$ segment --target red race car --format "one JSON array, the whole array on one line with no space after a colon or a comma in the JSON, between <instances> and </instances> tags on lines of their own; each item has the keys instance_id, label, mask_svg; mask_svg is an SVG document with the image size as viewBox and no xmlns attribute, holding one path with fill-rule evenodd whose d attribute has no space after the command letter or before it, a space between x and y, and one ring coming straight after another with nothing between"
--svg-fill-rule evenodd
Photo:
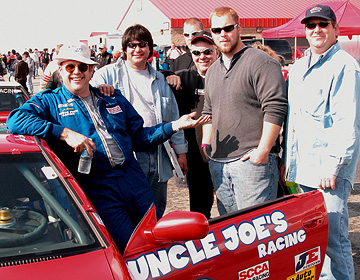
<instances>
[{"instance_id":1,"label":"red race car","mask_svg":"<svg viewBox=\"0 0 360 280\"><path fill-rule=\"evenodd\" d=\"M152 207L134 232L123 255L120 254L93 206L72 176L44 141L35 137L16 135L0 134L0 179L1 185L0 208L0 279L61 280L66 279L87 280L128 279L162 279L201 280L236 279L240 280L271 279L318 279L326 249L328 225L327 213L321 193L316 191L306 194L292 195L216 218L209 221L200 213L180 211L169 213L157 222L154 207Z\"/></svg>"}]
</instances>

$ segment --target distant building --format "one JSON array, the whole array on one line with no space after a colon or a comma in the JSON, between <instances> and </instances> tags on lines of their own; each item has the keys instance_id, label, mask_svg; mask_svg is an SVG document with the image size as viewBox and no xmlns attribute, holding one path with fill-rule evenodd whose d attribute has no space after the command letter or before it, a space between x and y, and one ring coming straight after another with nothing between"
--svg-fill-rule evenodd
<instances>
[{"instance_id":1,"label":"distant building","mask_svg":"<svg viewBox=\"0 0 360 280\"><path fill-rule=\"evenodd\" d=\"M319 4L319 0L305 0L301 1L293 0L279 0L275 1L263 0L246 1L232 0L199 0L195 1L185 0L132 0L124 15L120 19L119 25L116 29L121 34L129 26L138 23L147 27L153 35L154 41L157 45L170 45L172 41L177 45L186 45L182 35L182 29L184 21L191 17L196 17L202 20L206 30L209 30L209 16L215 7L222 6L230 6L236 10L240 18L240 22L242 26L242 38L262 38L262 30L268 29L282 25L306 10L309 6ZM360 0L351 0L352 3L360 8ZM326 0L330 3L338 0Z\"/></svg>"}]
</instances>

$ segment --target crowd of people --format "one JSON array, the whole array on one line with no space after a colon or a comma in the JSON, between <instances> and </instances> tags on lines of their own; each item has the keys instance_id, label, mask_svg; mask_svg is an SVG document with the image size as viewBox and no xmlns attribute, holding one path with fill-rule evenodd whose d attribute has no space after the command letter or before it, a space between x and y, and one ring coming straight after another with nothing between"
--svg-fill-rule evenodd
<instances>
[{"instance_id":1,"label":"crowd of people","mask_svg":"<svg viewBox=\"0 0 360 280\"><path fill-rule=\"evenodd\" d=\"M39 60L30 67L28 62L33 56L31 51L15 58L18 62L13 74L23 85L29 80L20 79L19 73L36 76L37 67L45 66L46 90L37 94L27 103L10 114L7 124L11 133L36 135L45 138L79 182L99 213L120 250L124 250L133 230L152 203L156 204L158 217L162 216L166 208L167 182L173 175L171 162L162 143L169 140L178 156L178 163L187 175L191 211L198 211L210 219L215 191L218 211L222 215L274 199L279 195L277 186L284 180L298 184L303 193L317 189L323 193L329 216L329 231L328 246L320 279L354 279L354 270L348 231L347 200L353 187L359 154L360 104L360 69L357 61L341 49L337 40L339 28L335 14L328 6L318 5L307 10L302 21L310 47L304 56L291 67L285 82L280 58L270 49L261 45L245 46L241 39L241 27L237 13L231 7L218 7L210 14L210 32L205 31L201 20L192 17L184 22L183 31L186 48L183 52L174 45L169 49L170 71L160 71L156 62L160 56L155 49L151 33L145 26L138 24L128 27L123 34L122 51L116 58L101 43L97 55L84 44L58 46L49 62ZM79 173L76 167L83 149L93 158L90 174Z\"/></svg>"}]
</instances>

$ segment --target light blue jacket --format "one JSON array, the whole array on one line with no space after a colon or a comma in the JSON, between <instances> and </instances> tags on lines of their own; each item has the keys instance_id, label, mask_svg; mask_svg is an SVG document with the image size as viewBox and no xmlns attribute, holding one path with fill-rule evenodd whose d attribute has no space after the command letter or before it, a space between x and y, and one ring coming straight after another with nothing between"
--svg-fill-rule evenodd
<instances>
[{"instance_id":1,"label":"light blue jacket","mask_svg":"<svg viewBox=\"0 0 360 280\"><path fill-rule=\"evenodd\" d=\"M289 106L287 123L285 156L286 168L285 172L286 180L312 187L318 187L321 178L328 177L335 175L353 184L356 172L356 167L359 155L360 109L360 71L359 66L355 59L341 49L339 43L335 43L330 49L320 56L316 62L310 65L311 52L309 48L306 56L296 62L290 70L288 81L288 98Z\"/></svg>"},{"instance_id":2,"label":"light blue jacket","mask_svg":"<svg viewBox=\"0 0 360 280\"><path fill-rule=\"evenodd\" d=\"M151 87L152 89L157 124L170 122L178 119L179 117L178 107L174 95L163 74L155 70L147 62L147 67L150 73L152 81ZM96 87L102 84L108 84L113 85L115 89L119 89L125 98L131 102L132 104L130 92L129 78L125 67L125 63L123 59L118 59L116 63L114 64L107 65L96 71L91 81L91 84ZM158 145L158 152L159 181L164 182L171 178L173 175L171 162L163 145ZM173 135L170 140L174 147L175 153L180 154L187 153L188 149L187 142L184 137L184 132L181 130Z\"/></svg>"}]
</instances>

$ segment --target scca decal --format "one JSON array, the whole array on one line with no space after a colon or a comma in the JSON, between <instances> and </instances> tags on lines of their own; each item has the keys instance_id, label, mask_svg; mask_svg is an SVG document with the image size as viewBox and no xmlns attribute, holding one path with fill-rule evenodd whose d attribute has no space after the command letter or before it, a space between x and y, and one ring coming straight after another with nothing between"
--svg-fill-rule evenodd
<instances>
[{"instance_id":1,"label":"scca decal","mask_svg":"<svg viewBox=\"0 0 360 280\"><path fill-rule=\"evenodd\" d=\"M319 246L312 249L302 253L295 256L295 273L305 270L320 263L321 261L320 246Z\"/></svg>"},{"instance_id":2,"label":"scca decal","mask_svg":"<svg viewBox=\"0 0 360 280\"><path fill-rule=\"evenodd\" d=\"M135 259L126 261L128 268L136 280L154 279L163 277L169 274L174 270L180 270L186 268L190 262L194 265L206 260L211 259L221 254L219 247L215 245L216 241L215 235L212 231L204 239L200 240L201 246L198 250L194 242L195 241L188 241L183 244L177 243L167 249L162 249L142 255Z\"/></svg>"},{"instance_id":3,"label":"scca decal","mask_svg":"<svg viewBox=\"0 0 360 280\"><path fill-rule=\"evenodd\" d=\"M313 267L309 269L299 273L293 275L287 278L286 280L315 280L315 267Z\"/></svg>"},{"instance_id":4,"label":"scca decal","mask_svg":"<svg viewBox=\"0 0 360 280\"><path fill-rule=\"evenodd\" d=\"M262 263L246 269L239 272L239 280L255 280L266 279L270 277L269 267L269 263L270 262L266 261Z\"/></svg>"}]
</instances>

